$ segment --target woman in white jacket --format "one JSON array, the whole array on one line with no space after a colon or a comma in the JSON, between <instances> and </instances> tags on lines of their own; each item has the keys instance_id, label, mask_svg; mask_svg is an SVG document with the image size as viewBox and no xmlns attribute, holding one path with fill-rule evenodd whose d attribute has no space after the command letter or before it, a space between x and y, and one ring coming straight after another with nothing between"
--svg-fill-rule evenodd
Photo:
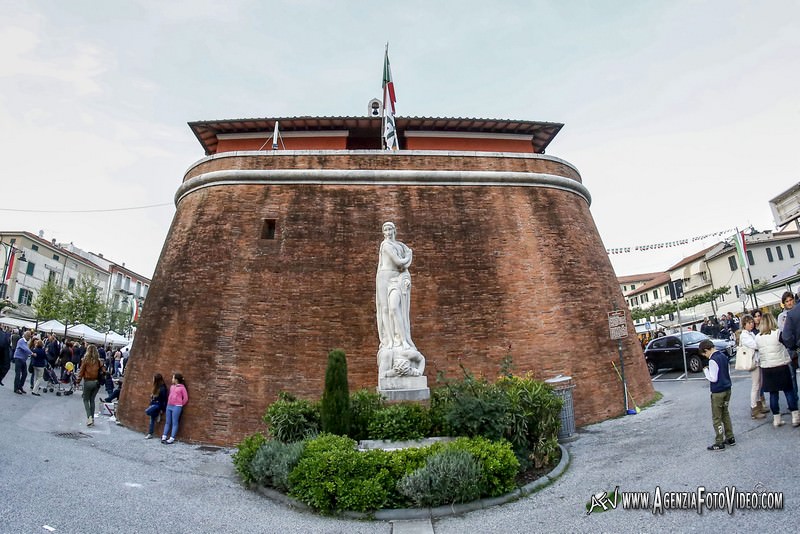
<instances>
[{"instance_id":1,"label":"woman in white jacket","mask_svg":"<svg viewBox=\"0 0 800 534\"><path fill-rule=\"evenodd\" d=\"M753 331L755 324L753 317L750 315L743 315L741 319L742 328L739 334L739 345L754 350L753 360L754 368L750 371L751 377L751 396L750 400L751 408L751 419L762 419L766 417L762 412L761 391L761 369L759 363L759 355L756 335Z\"/></svg>"},{"instance_id":2,"label":"woman in white jacket","mask_svg":"<svg viewBox=\"0 0 800 534\"><path fill-rule=\"evenodd\" d=\"M770 393L770 406L773 416L773 426L778 427L784 425L779 411L778 392L783 391L792 415L792 426L800 426L800 413L798 409L798 401L794 394L790 366L790 358L787 350L780 341L779 336L780 332L774 318L770 313L766 313L762 317L759 327L760 332L756 339L759 355L760 364L762 371L763 389Z\"/></svg>"}]
</instances>

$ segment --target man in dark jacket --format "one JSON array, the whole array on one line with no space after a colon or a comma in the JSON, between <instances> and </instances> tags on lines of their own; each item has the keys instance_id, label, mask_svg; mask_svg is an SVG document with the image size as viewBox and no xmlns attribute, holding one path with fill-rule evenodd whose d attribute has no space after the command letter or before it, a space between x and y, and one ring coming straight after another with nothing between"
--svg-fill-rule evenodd
<instances>
[{"instance_id":1,"label":"man in dark jacket","mask_svg":"<svg viewBox=\"0 0 800 534\"><path fill-rule=\"evenodd\" d=\"M789 351L797 350L800 342L800 306L795 305L787 312L781 335L781 339L783 343Z\"/></svg>"}]
</instances>

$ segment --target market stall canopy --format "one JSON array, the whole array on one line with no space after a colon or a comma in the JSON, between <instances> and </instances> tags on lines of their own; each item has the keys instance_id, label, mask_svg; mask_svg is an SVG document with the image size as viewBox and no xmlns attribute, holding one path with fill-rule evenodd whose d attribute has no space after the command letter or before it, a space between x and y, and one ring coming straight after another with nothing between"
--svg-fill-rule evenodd
<instances>
[{"instance_id":1,"label":"market stall canopy","mask_svg":"<svg viewBox=\"0 0 800 534\"><path fill-rule=\"evenodd\" d=\"M91 343L103 343L105 339L105 334L99 332L84 324L77 324L67 329L67 336L69 337L81 339Z\"/></svg>"},{"instance_id":2,"label":"market stall canopy","mask_svg":"<svg viewBox=\"0 0 800 534\"><path fill-rule=\"evenodd\" d=\"M40 323L37 330L41 332L59 334L63 335L66 328L64 324L57 320L53 319L42 323Z\"/></svg>"},{"instance_id":3,"label":"market stall canopy","mask_svg":"<svg viewBox=\"0 0 800 534\"><path fill-rule=\"evenodd\" d=\"M35 326L35 322L26 320L9 317L0 317L0 324L17 328L21 327L28 328L32 328Z\"/></svg>"},{"instance_id":4,"label":"market stall canopy","mask_svg":"<svg viewBox=\"0 0 800 534\"><path fill-rule=\"evenodd\" d=\"M106 337L107 343L114 345L118 345L123 346L129 344L130 340L112 330L107 333L107 339Z\"/></svg>"}]
</instances>

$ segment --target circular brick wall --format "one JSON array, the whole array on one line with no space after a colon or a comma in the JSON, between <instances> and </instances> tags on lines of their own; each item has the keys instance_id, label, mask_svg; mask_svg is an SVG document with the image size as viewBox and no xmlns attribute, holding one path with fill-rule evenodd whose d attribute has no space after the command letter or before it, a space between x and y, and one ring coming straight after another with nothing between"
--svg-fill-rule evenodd
<instances>
[{"instance_id":1,"label":"circular brick wall","mask_svg":"<svg viewBox=\"0 0 800 534\"><path fill-rule=\"evenodd\" d=\"M609 340L607 312L625 303L589 210L589 196L576 169L562 160L544 155L422 152L334 151L228 153L199 160L188 172L176 195L177 209L152 282L133 349L119 411L123 423L144 431L148 420L144 415L153 373L184 373L191 400L182 415L180 437L191 441L230 445L264 426L261 419L267 407L283 390L314 400L321 396L328 350L341 347L347 354L350 390L377 386L374 284L382 222L392 220L398 227L398 238L413 249L412 337L427 360L426 376L433 387L438 370L458 377L460 363L477 374L496 377L503 358L510 354L517 375L529 371L542 380L560 374L573 376L575 420L579 426L621 414L623 394L611 361L617 359L617 344ZM641 404L654 396L638 342L632 337L624 342L625 367L631 394Z\"/></svg>"}]
</instances>

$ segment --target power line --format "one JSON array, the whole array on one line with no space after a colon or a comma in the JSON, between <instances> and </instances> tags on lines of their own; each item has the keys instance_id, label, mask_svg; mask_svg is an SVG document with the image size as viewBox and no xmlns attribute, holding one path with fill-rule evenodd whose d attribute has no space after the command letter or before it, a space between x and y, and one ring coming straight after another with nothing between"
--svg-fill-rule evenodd
<instances>
[{"instance_id":1,"label":"power line","mask_svg":"<svg viewBox=\"0 0 800 534\"><path fill-rule=\"evenodd\" d=\"M173 206L173 203L163 203L158 204L130 207L118 208L96 209L66 210L25 209L0 208L0 211L6 212L27 213L60 213L64 214L87 213L93 213L112 212L138 210L160 207Z\"/></svg>"}]
</instances>

